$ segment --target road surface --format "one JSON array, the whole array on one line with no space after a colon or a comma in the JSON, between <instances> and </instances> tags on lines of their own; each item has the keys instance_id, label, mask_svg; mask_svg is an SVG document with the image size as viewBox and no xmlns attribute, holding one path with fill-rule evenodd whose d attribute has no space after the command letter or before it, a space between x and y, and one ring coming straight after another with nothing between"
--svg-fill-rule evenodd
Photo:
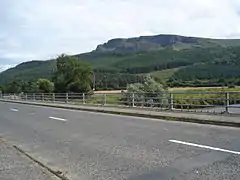
<instances>
[{"instance_id":1,"label":"road surface","mask_svg":"<svg viewBox=\"0 0 240 180\"><path fill-rule=\"evenodd\" d=\"M14 144L39 161L55 171L60 171L71 180L105 180L110 179L123 180L182 180L203 179L214 180L218 179L227 180L238 180L240 176L240 129L236 128L214 126L175 122L170 122L158 120L135 117L130 117L104 114L34 106L0 102L0 135L10 143Z\"/></svg>"}]
</instances>

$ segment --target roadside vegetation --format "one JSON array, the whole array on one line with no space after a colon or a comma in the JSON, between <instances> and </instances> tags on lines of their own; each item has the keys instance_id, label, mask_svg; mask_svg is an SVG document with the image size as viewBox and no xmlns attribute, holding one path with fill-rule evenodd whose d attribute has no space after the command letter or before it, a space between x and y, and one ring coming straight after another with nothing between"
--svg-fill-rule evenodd
<instances>
[{"instance_id":1,"label":"roadside vegetation","mask_svg":"<svg viewBox=\"0 0 240 180\"><path fill-rule=\"evenodd\" d=\"M188 109L195 108L202 108L207 106L212 107L210 106L223 105L226 103L226 92L230 92L229 93L230 104L240 104L240 87L233 88L223 87L214 87L210 88L174 88L170 91L174 93L174 103L176 104L176 108L190 108Z\"/></svg>"},{"instance_id":2,"label":"roadside vegetation","mask_svg":"<svg viewBox=\"0 0 240 180\"><path fill-rule=\"evenodd\" d=\"M23 80L20 75L12 81L0 86L0 90L4 93L13 93L17 94L24 93L77 93L86 95L86 103L97 104L127 105L148 106L169 106L170 93L175 93L173 95L175 107L188 108L200 108L204 106L221 105L225 104L226 92L230 92L230 104L236 104L240 103L240 94L235 92L240 92L239 84L240 86L239 61L239 47L225 48L212 48L211 50L197 49L193 48L188 50L176 51L170 48L161 50L154 52L146 52L135 54L87 54L79 56L73 56L61 55L54 60L48 62L50 65L45 67L45 63L37 61L33 63L24 63L16 67L20 72L25 73L25 67L28 66L28 70L33 74L33 77L28 76L28 80ZM110 95L98 94L93 95L93 89L115 90L118 89L125 91ZM37 73L42 70L46 74L37 79L34 75L35 69ZM75 103L84 103L77 97L73 99ZM100 67L107 62L106 68ZM206 85L213 86L212 88L205 88ZM145 61L150 57L151 61ZM95 62L99 66L94 66ZM100 62L105 59L103 64ZM89 64L85 62L89 60ZM81 59L86 57L86 60ZM8 71L13 71L13 68Z\"/></svg>"},{"instance_id":3,"label":"roadside vegetation","mask_svg":"<svg viewBox=\"0 0 240 180\"><path fill-rule=\"evenodd\" d=\"M17 79L5 85L1 85L1 91L5 93L48 93L56 92L57 93L67 93L65 92L74 93L89 93L91 90L93 71L90 65L86 63L80 62L74 57L64 55L60 55L56 60L56 63L53 69L53 76L49 79L44 78L40 78L35 81L25 81Z\"/></svg>"}]
</instances>

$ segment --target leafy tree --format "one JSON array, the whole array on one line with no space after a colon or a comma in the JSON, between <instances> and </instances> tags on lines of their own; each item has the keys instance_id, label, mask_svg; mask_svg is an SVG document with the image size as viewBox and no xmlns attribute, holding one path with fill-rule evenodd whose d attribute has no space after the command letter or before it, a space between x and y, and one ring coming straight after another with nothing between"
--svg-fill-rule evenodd
<instances>
[{"instance_id":1,"label":"leafy tree","mask_svg":"<svg viewBox=\"0 0 240 180\"><path fill-rule=\"evenodd\" d=\"M53 79L55 86L57 92L77 92L86 93L90 91L91 90L92 78L92 68L88 64L81 62L78 61L77 58L71 56L61 55L57 58L56 63L56 70Z\"/></svg>"},{"instance_id":2,"label":"leafy tree","mask_svg":"<svg viewBox=\"0 0 240 180\"><path fill-rule=\"evenodd\" d=\"M145 78L143 85L143 89L145 93L150 93L148 94L152 93L156 94L157 93L162 93L164 90L165 92L165 90L163 85L157 82L149 75L148 74Z\"/></svg>"},{"instance_id":3,"label":"leafy tree","mask_svg":"<svg viewBox=\"0 0 240 180\"><path fill-rule=\"evenodd\" d=\"M37 85L40 92L45 93L49 93L54 91L54 84L50 81L47 79L40 79L37 81Z\"/></svg>"},{"instance_id":4,"label":"leafy tree","mask_svg":"<svg viewBox=\"0 0 240 180\"><path fill-rule=\"evenodd\" d=\"M149 75L148 74L145 78L143 83L141 84L142 83L129 84L127 87L127 93L125 94L128 101L132 99L134 93L134 99L136 103L143 105L147 105L147 106L151 105L151 106L155 104L156 103L167 103L165 102L164 102L164 98L166 90L163 85L157 82Z\"/></svg>"},{"instance_id":5,"label":"leafy tree","mask_svg":"<svg viewBox=\"0 0 240 180\"><path fill-rule=\"evenodd\" d=\"M30 93L34 93L39 92L39 87L37 83L38 82L33 81L31 82L29 82L29 88L27 92Z\"/></svg>"},{"instance_id":6,"label":"leafy tree","mask_svg":"<svg viewBox=\"0 0 240 180\"><path fill-rule=\"evenodd\" d=\"M7 84L6 87L5 92L10 93L21 93L22 91L22 87L21 82L16 80L17 81L13 81Z\"/></svg>"},{"instance_id":7,"label":"leafy tree","mask_svg":"<svg viewBox=\"0 0 240 180\"><path fill-rule=\"evenodd\" d=\"M0 95L5 92L5 87L2 85L0 85Z\"/></svg>"},{"instance_id":8,"label":"leafy tree","mask_svg":"<svg viewBox=\"0 0 240 180\"><path fill-rule=\"evenodd\" d=\"M36 81L21 81L21 84L22 92L27 93L34 93L39 92L38 86Z\"/></svg>"}]
</instances>

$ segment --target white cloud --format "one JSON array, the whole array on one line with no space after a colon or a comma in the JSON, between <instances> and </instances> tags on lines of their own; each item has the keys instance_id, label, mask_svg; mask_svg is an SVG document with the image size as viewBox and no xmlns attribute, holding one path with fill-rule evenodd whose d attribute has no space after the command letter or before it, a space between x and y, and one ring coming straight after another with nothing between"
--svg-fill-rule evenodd
<instances>
[{"instance_id":1,"label":"white cloud","mask_svg":"<svg viewBox=\"0 0 240 180\"><path fill-rule=\"evenodd\" d=\"M34 59L48 59L54 57L61 52L72 54L84 52L92 50L99 44L116 37L130 37L143 35L164 34L178 34L192 36L226 38L240 38L240 0L234 0L202 0L114 0L40 0L1 0L0 5L0 52L4 60L8 59L13 63ZM8 62L3 62L0 59L0 64L8 64Z\"/></svg>"},{"instance_id":2,"label":"white cloud","mask_svg":"<svg viewBox=\"0 0 240 180\"><path fill-rule=\"evenodd\" d=\"M13 64L3 64L5 65L0 65L0 72L4 71L17 65Z\"/></svg>"}]
</instances>

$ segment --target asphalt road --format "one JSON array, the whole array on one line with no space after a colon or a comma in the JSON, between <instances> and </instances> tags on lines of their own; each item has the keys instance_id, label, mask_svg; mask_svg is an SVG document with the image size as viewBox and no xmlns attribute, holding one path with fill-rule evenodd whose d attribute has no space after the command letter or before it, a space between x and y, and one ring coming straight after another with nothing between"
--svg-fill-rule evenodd
<instances>
[{"instance_id":1,"label":"asphalt road","mask_svg":"<svg viewBox=\"0 0 240 180\"><path fill-rule=\"evenodd\" d=\"M190 180L194 179L223 180L240 180L240 129L236 128L211 126L186 123L171 122L135 117L129 117L60 109L17 104L6 103L0 102L0 135L6 139L11 143L16 145L36 159L51 168L62 172L71 180L105 180L109 179L144 180Z\"/></svg>"}]
</instances>

